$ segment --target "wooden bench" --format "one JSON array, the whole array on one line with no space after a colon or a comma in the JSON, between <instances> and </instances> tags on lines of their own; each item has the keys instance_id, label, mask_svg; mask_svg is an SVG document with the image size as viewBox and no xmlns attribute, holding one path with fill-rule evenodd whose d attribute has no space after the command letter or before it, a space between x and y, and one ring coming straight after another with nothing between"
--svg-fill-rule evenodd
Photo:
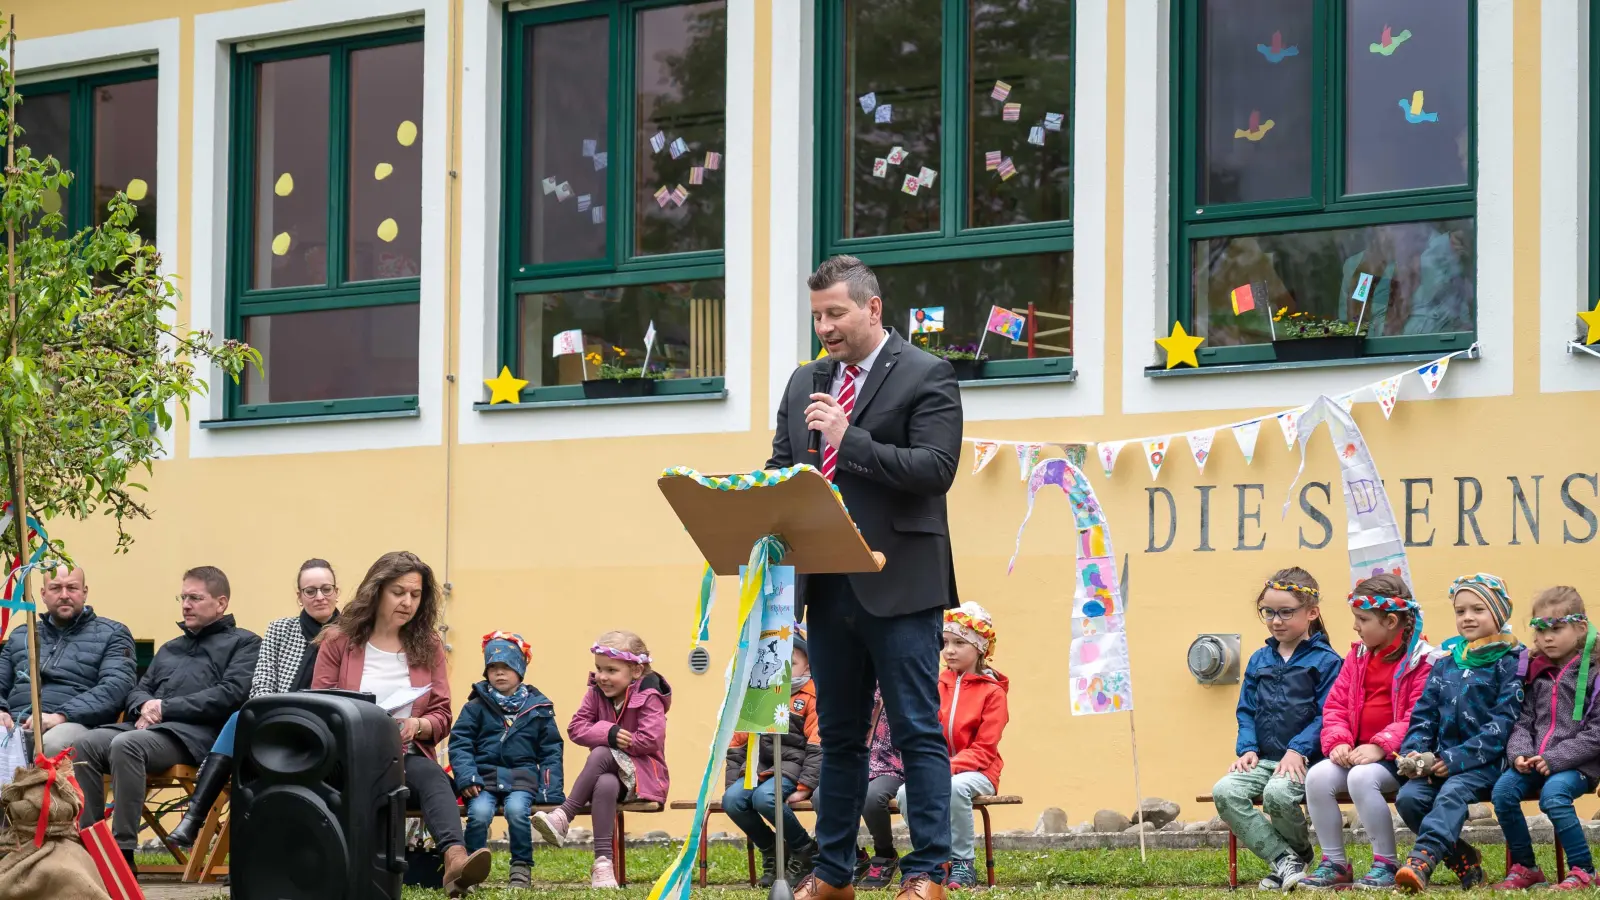
<instances>
[{"instance_id":1,"label":"wooden bench","mask_svg":"<svg viewBox=\"0 0 1600 900\"><path fill-rule=\"evenodd\" d=\"M974 798L973 808L979 813L983 825L987 883L992 888L995 884L995 863L991 822L989 806L1022 805L1023 797L1016 795L986 795ZM716 801L708 803L705 818L701 821L699 853L699 881L702 888L707 887L708 871L708 841L707 822L711 814L724 812L722 804ZM748 879L751 888L757 885L757 873L754 845L746 839ZM809 800L787 805L795 812L814 812L814 804ZM694 811L698 806L694 801L673 801L670 809ZM892 798L888 807L891 814L899 813L899 806Z\"/></svg>"},{"instance_id":2,"label":"wooden bench","mask_svg":"<svg viewBox=\"0 0 1600 900\"><path fill-rule=\"evenodd\" d=\"M191 799L195 789L196 767L176 766L162 772L149 775L146 782L145 801L141 808L141 817L176 861L177 865L152 865L140 867L140 873L164 874L180 874L184 883L214 883L228 874L228 867L222 863L229 851L230 823L226 814L228 794L226 789L210 810L192 849L187 852L170 841L169 834L161 822L161 816L171 812ZM150 800L152 792L179 790L184 795L177 800L152 807ZM104 779L104 796L113 797L111 778L108 774Z\"/></svg>"},{"instance_id":3,"label":"wooden bench","mask_svg":"<svg viewBox=\"0 0 1600 900\"><path fill-rule=\"evenodd\" d=\"M1237 889L1239 884L1238 873L1238 855L1237 836L1229 829L1228 837L1229 889ZM1564 852L1559 840L1555 840L1556 871L1560 873L1566 872ZM1354 803L1347 793L1341 792L1336 795L1337 802L1344 806ZM1200 803L1215 804L1211 794L1197 796L1196 800ZM1395 792L1384 793L1385 800L1392 805L1396 796ZM1509 845L1506 850L1506 864L1508 872L1512 863ZM1257 807L1262 806L1262 800L1258 798L1252 802Z\"/></svg>"},{"instance_id":4,"label":"wooden bench","mask_svg":"<svg viewBox=\"0 0 1600 900\"><path fill-rule=\"evenodd\" d=\"M619 886L626 886L626 861L625 818L627 813L648 814L662 812L664 807L661 803L650 801L634 801L618 804L614 828L613 838L614 870ZM421 810L407 808L406 819L422 819ZM534 805L532 811L554 811L558 805ZM585 805L579 812L579 816L592 816L592 809ZM464 818L466 814L466 807L458 800Z\"/></svg>"}]
</instances>

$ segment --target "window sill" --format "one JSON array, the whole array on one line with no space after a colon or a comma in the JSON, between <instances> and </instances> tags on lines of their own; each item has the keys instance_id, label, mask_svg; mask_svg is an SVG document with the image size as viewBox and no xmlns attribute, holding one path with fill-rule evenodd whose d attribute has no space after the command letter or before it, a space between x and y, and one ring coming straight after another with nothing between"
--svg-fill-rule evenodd
<instances>
[{"instance_id":1,"label":"window sill","mask_svg":"<svg viewBox=\"0 0 1600 900\"><path fill-rule=\"evenodd\" d=\"M958 385L962 388L982 388L1040 384L1071 383L1076 381L1076 371L1070 371L1063 374L1028 376L994 377L959 381Z\"/></svg>"},{"instance_id":2,"label":"window sill","mask_svg":"<svg viewBox=\"0 0 1600 900\"><path fill-rule=\"evenodd\" d=\"M1576 354L1581 355L1585 354L1593 357L1600 358L1600 349L1595 346L1586 345L1578 341L1574 340L1567 343L1566 348L1566 352L1570 355Z\"/></svg>"},{"instance_id":3,"label":"window sill","mask_svg":"<svg viewBox=\"0 0 1600 900\"><path fill-rule=\"evenodd\" d=\"M315 415L268 417L245 419L208 420L199 422L199 427L204 430L226 430L257 427L358 421L403 418L416 418L420 416L420 409L395 410Z\"/></svg>"},{"instance_id":4,"label":"window sill","mask_svg":"<svg viewBox=\"0 0 1600 900\"><path fill-rule=\"evenodd\" d=\"M1430 362L1448 354L1435 351L1426 351L1339 359L1286 362L1264 362L1208 365L1199 368L1189 367L1180 367L1169 369L1154 366L1144 369L1144 375L1148 378L1160 378L1251 373L1285 370L1348 367L1356 367ZM1459 354L1457 360L1480 358L1481 353L1476 344L1469 349Z\"/></svg>"},{"instance_id":5,"label":"window sill","mask_svg":"<svg viewBox=\"0 0 1600 900\"><path fill-rule=\"evenodd\" d=\"M595 399L580 398L574 399L532 400L515 403L504 403L491 405L487 403L474 403L473 411L494 413L559 408L694 402L719 401L728 398L726 389L706 392L679 394L660 394L648 396Z\"/></svg>"}]
</instances>

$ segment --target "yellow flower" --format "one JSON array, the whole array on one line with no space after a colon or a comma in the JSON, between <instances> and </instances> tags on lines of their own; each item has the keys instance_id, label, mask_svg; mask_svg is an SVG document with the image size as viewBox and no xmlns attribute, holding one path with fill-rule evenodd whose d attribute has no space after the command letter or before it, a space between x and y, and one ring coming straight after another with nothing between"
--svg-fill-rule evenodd
<instances>
[{"instance_id":1,"label":"yellow flower","mask_svg":"<svg viewBox=\"0 0 1600 900\"><path fill-rule=\"evenodd\" d=\"M613 345L613 351L620 357L624 357L627 355L626 351L622 348L618 346Z\"/></svg>"},{"instance_id":2,"label":"yellow flower","mask_svg":"<svg viewBox=\"0 0 1600 900\"><path fill-rule=\"evenodd\" d=\"M599 365L602 363L602 358L599 353L593 352L588 354L585 358L590 364Z\"/></svg>"}]
</instances>

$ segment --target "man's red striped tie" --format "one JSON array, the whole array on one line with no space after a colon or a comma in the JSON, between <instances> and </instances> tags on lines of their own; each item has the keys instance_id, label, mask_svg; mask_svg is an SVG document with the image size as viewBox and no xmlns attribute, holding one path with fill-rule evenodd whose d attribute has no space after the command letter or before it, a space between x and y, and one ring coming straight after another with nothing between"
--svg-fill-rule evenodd
<instances>
[{"instance_id":1,"label":"man's red striped tie","mask_svg":"<svg viewBox=\"0 0 1600 900\"><path fill-rule=\"evenodd\" d=\"M845 378L837 401L847 418L852 411L857 394L856 386L861 370L860 366L850 365L845 368ZM833 481L837 460L838 448L829 444L824 449L821 472L829 481Z\"/></svg>"}]
</instances>

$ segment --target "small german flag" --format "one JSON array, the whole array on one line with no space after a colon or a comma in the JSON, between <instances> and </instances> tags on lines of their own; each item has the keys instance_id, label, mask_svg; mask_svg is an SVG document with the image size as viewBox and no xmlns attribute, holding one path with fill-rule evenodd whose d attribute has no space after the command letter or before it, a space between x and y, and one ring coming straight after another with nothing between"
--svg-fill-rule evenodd
<instances>
[{"instance_id":1,"label":"small german flag","mask_svg":"<svg viewBox=\"0 0 1600 900\"><path fill-rule=\"evenodd\" d=\"M1258 301L1264 301L1266 292L1264 283L1255 282L1235 288L1231 293L1231 299L1233 311L1236 316L1255 309Z\"/></svg>"}]
</instances>

